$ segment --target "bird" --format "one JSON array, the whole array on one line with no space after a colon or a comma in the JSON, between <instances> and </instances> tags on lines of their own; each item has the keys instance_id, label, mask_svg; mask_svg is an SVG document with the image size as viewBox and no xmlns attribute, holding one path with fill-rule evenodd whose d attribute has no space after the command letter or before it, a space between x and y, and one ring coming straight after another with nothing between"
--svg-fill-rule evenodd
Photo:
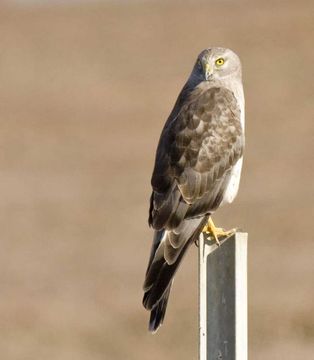
<instances>
[{"instance_id":1,"label":"bird","mask_svg":"<svg viewBox=\"0 0 314 360\"><path fill-rule=\"evenodd\" d=\"M143 288L144 292L143 305L150 312L149 331L155 333L163 322L165 316L169 295L175 274L185 253L192 244L197 242L201 232L206 233L219 244L221 238L231 234L235 229L227 231L214 225L212 216L218 208L233 201L238 191L241 173L245 140L244 131L244 98L241 63L237 54L230 49L219 47L211 47L204 50L198 55L192 71L180 93L161 133L156 153L155 162L151 180L152 190L149 209L149 226L155 230Z\"/></svg>"}]
</instances>

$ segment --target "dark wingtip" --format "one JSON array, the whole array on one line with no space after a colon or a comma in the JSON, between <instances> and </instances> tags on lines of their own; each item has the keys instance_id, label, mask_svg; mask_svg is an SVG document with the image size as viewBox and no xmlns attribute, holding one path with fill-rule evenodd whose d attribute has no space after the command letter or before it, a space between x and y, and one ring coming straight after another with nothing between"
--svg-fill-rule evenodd
<instances>
[{"instance_id":1,"label":"dark wingtip","mask_svg":"<svg viewBox=\"0 0 314 360\"><path fill-rule=\"evenodd\" d=\"M151 316L150 318L148 330L153 334L155 334L159 328L162 324L162 319L161 321L155 313L154 315L154 311L151 312Z\"/></svg>"},{"instance_id":2,"label":"dark wingtip","mask_svg":"<svg viewBox=\"0 0 314 360\"><path fill-rule=\"evenodd\" d=\"M143 297L142 303L145 309L150 310L151 310L151 307L148 306L149 292L145 292L144 296Z\"/></svg>"},{"instance_id":3,"label":"dark wingtip","mask_svg":"<svg viewBox=\"0 0 314 360\"><path fill-rule=\"evenodd\" d=\"M166 312L168 300L171 286L171 283L168 288L158 303L151 311L149 323L149 331L152 333L156 333L159 327L162 325Z\"/></svg>"},{"instance_id":4,"label":"dark wingtip","mask_svg":"<svg viewBox=\"0 0 314 360\"><path fill-rule=\"evenodd\" d=\"M162 324L165 315L166 309L167 308L160 308L160 304L158 304L151 312L150 317L149 324L148 328L151 333L156 333L159 328Z\"/></svg>"}]
</instances>

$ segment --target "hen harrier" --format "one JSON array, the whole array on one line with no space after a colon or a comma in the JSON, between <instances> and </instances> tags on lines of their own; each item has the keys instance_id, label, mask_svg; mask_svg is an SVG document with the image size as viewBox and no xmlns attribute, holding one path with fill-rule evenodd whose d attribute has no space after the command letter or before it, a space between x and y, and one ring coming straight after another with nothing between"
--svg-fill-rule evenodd
<instances>
[{"instance_id":1,"label":"hen harrier","mask_svg":"<svg viewBox=\"0 0 314 360\"><path fill-rule=\"evenodd\" d=\"M187 82L180 93L173 109L162 131L157 150L155 164L151 182L153 189L150 202L149 217L149 224L155 230L153 242L145 280L143 304L146 309L151 311L149 330L155 332L162 323L164 318L168 299L174 275L187 249L199 236L202 231L209 233L219 244L219 237L231 233L215 227L210 216L222 205L233 201L238 191L241 172L244 143L244 97L241 76L241 64L237 55L232 50L221 48L209 48L200 53Z\"/></svg>"}]
</instances>

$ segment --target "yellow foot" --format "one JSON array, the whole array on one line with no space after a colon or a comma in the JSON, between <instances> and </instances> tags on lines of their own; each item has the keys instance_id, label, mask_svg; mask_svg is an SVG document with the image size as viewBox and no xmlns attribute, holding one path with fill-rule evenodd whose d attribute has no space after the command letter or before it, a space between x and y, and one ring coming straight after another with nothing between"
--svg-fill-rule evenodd
<instances>
[{"instance_id":1,"label":"yellow foot","mask_svg":"<svg viewBox=\"0 0 314 360\"><path fill-rule=\"evenodd\" d=\"M204 227L202 231L204 233L208 234L213 237L219 247L220 245L219 237L225 237L230 235L236 232L236 229L233 229L226 231L222 228L217 228L214 224L211 218L212 217L210 217L207 224Z\"/></svg>"}]
</instances>

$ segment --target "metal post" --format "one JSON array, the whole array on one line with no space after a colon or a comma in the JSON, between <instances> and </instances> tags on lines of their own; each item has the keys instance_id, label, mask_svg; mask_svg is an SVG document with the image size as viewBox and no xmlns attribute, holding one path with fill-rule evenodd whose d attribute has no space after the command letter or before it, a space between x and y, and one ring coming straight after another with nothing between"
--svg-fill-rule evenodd
<instances>
[{"instance_id":1,"label":"metal post","mask_svg":"<svg viewBox=\"0 0 314 360\"><path fill-rule=\"evenodd\" d=\"M216 242L206 239L202 233L199 240L199 356L199 360L247 360L247 233L240 233L238 232L221 241L221 246L217 247Z\"/></svg>"}]
</instances>

